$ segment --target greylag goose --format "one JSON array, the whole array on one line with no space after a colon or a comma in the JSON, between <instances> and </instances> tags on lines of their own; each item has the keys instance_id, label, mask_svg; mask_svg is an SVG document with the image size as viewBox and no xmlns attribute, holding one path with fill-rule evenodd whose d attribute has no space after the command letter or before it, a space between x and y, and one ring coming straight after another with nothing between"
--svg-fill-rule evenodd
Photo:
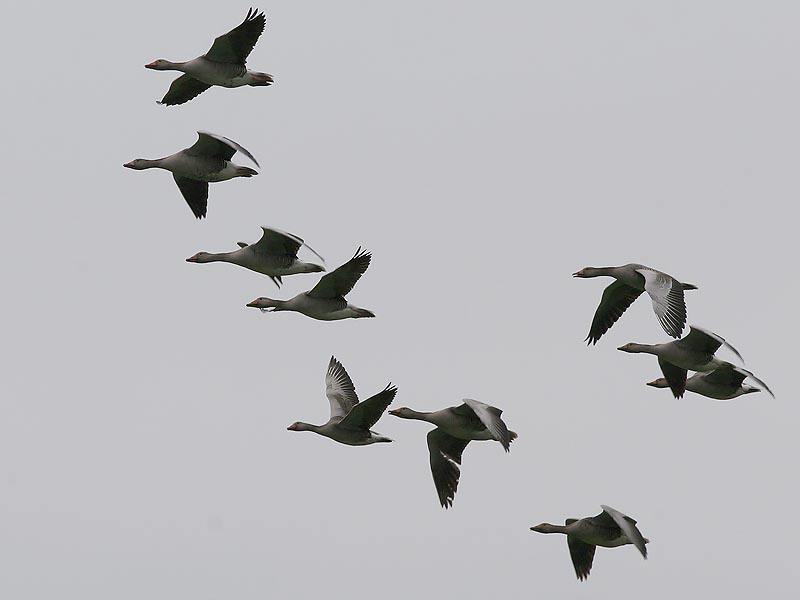
<instances>
[{"instance_id":1,"label":"greylag goose","mask_svg":"<svg viewBox=\"0 0 800 600\"><path fill-rule=\"evenodd\" d=\"M698 289L694 285L680 282L667 274L643 265L632 263L617 267L586 267L574 273L572 277L585 278L608 276L617 279L604 290L600 303L595 313L586 341L590 344L596 344L602 335L614 324L641 293L646 291L651 298L654 311L666 333L675 338L679 338L686 322L686 308L684 298L684 290Z\"/></svg>"},{"instance_id":2,"label":"greylag goose","mask_svg":"<svg viewBox=\"0 0 800 600\"><path fill-rule=\"evenodd\" d=\"M637 548L646 560L647 550L645 544L649 543L636 526L635 520L608 506L601 505L603 512L596 516L579 519L566 519L564 526L545 523L529 528L540 533L559 533L566 534L571 558L578 580L586 580L591 570L595 552L597 546L611 548L631 544Z\"/></svg>"},{"instance_id":3,"label":"greylag goose","mask_svg":"<svg viewBox=\"0 0 800 600\"><path fill-rule=\"evenodd\" d=\"M222 253L200 252L185 260L194 263L226 262L244 267L250 270L269 276L279 288L282 283L281 277L294 274L321 272L326 270L323 266L301 261L296 257L301 245L306 247L324 262L323 258L300 238L292 234L268 227L262 227L263 234L260 240L254 244L239 242L239 250Z\"/></svg>"},{"instance_id":4,"label":"greylag goose","mask_svg":"<svg viewBox=\"0 0 800 600\"><path fill-rule=\"evenodd\" d=\"M760 388L742 383L748 377L753 377L753 374L743 368L730 365L720 367L713 371L706 373L698 372L686 380L685 389L700 395L719 400L729 400L745 394L760 392ZM648 386L659 388L666 388L670 387L666 378L660 378L647 383Z\"/></svg>"},{"instance_id":5,"label":"greylag goose","mask_svg":"<svg viewBox=\"0 0 800 600\"><path fill-rule=\"evenodd\" d=\"M647 353L657 356L659 365L670 388L676 398L682 397L686 388L687 370L709 373L723 367L736 368L733 364L715 357L715 352L723 345L729 348L742 361L741 354L723 338L714 333L695 326L690 326L690 332L684 338L666 343L653 345L634 343L629 343L617 349L629 353ZM771 390L764 382L748 372L748 376L761 385L771 394Z\"/></svg>"},{"instance_id":6,"label":"greylag goose","mask_svg":"<svg viewBox=\"0 0 800 600\"><path fill-rule=\"evenodd\" d=\"M381 442L391 442L391 439L370 430L393 400L398 389L390 384L382 391L364 401L359 403L352 381L341 363L332 356L330 360L326 376L326 395L330 404L330 419L324 425L314 425L302 422L295 422L286 429L293 431L312 431L343 444L354 446L366 445Z\"/></svg>"},{"instance_id":7,"label":"greylag goose","mask_svg":"<svg viewBox=\"0 0 800 600\"><path fill-rule=\"evenodd\" d=\"M471 440L497 440L508 453L511 442L518 436L515 432L509 430L501 418L502 410L472 399L464 399L463 404L432 412L419 412L406 407L390 410L389 414L405 419L422 420L437 426L427 434L427 441L430 457L430 465L434 483L441 506L446 509L452 505L459 481L462 453Z\"/></svg>"},{"instance_id":8,"label":"greylag goose","mask_svg":"<svg viewBox=\"0 0 800 600\"><path fill-rule=\"evenodd\" d=\"M238 177L251 177L258 174L254 169L233 164L230 160L236 152L242 153L260 168L259 164L250 152L234 141L222 136L207 132L198 131L198 139L194 145L169 156L158 159L136 159L123 165L128 168L139 170L158 168L172 172L175 182L195 216L199 219L207 215L208 183L223 181Z\"/></svg>"},{"instance_id":9,"label":"greylag goose","mask_svg":"<svg viewBox=\"0 0 800 600\"><path fill-rule=\"evenodd\" d=\"M274 82L270 74L247 70L246 60L264 29L266 22L264 14L251 8L243 22L229 32L216 38L212 46L206 54L189 61L177 63L159 59L144 66L149 69L179 71L185 73L172 83L168 91L159 104L166 105L179 105L191 100L212 86L232 88L243 86L269 86Z\"/></svg>"},{"instance_id":10,"label":"greylag goose","mask_svg":"<svg viewBox=\"0 0 800 600\"><path fill-rule=\"evenodd\" d=\"M353 258L348 262L322 277L315 287L288 300L277 300L261 297L247 304L246 306L257 308L263 312L294 311L315 319L329 321L350 318L375 317L374 313L366 309L360 308L348 303L345 297L367 269L371 260L371 254L359 247Z\"/></svg>"}]
</instances>

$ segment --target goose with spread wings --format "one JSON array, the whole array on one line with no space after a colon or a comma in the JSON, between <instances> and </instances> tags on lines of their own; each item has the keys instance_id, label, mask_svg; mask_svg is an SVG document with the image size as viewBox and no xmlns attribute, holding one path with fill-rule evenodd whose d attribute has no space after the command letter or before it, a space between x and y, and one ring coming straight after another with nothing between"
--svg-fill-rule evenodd
<instances>
[{"instance_id":1,"label":"goose with spread wings","mask_svg":"<svg viewBox=\"0 0 800 600\"><path fill-rule=\"evenodd\" d=\"M346 445L359 446L393 441L389 438L370 430L395 398L398 389L390 383L383 391L359 403L353 382L340 362L332 355L326 375L326 395L330 404L330 419L324 425L314 425L297 421L286 429L293 431L311 431Z\"/></svg>"},{"instance_id":2,"label":"goose with spread wings","mask_svg":"<svg viewBox=\"0 0 800 600\"><path fill-rule=\"evenodd\" d=\"M718 400L730 400L746 394L761 392L760 388L743 383L745 379L755 377L752 373L738 366L728 364L706 373L699 372L686 379L685 390L710 398ZM645 384L655 388L669 388L670 385L666 378L662 377Z\"/></svg>"},{"instance_id":3,"label":"goose with spread wings","mask_svg":"<svg viewBox=\"0 0 800 600\"><path fill-rule=\"evenodd\" d=\"M304 246L324 262L324 259L298 236L270 227L262 227L263 234L260 240L253 244L238 242L240 248L234 251L221 253L198 252L185 260L194 263L227 262L269 276L280 289L283 276L295 274L321 272L325 271L324 266L299 260L297 255L300 248Z\"/></svg>"},{"instance_id":4,"label":"goose with spread wings","mask_svg":"<svg viewBox=\"0 0 800 600\"><path fill-rule=\"evenodd\" d=\"M518 435L509 429L501 418L502 410L473 399L464 399L463 404L432 412L421 412L405 407L389 411L393 415L401 418L426 421L437 426L427 434L431 470L435 487L441 506L446 509L452 506L459 482L462 454L469 442L475 440L494 440L500 442L507 453L511 443Z\"/></svg>"},{"instance_id":5,"label":"goose with spread wings","mask_svg":"<svg viewBox=\"0 0 800 600\"><path fill-rule=\"evenodd\" d=\"M566 519L564 526L545 523L529 528L540 533L559 533L566 534L570 554L576 575L579 580L584 580L589 576L597 546L612 548L631 544L635 546L646 560L647 556L646 544L650 541L642 536L635 520L608 506L601 505L603 512L596 516L579 519Z\"/></svg>"},{"instance_id":6,"label":"goose with spread wings","mask_svg":"<svg viewBox=\"0 0 800 600\"><path fill-rule=\"evenodd\" d=\"M232 88L244 86L270 86L273 82L272 75L247 69L246 60L264 29L266 24L264 13L251 8L243 22L227 33L216 38L211 48L203 56L184 62L175 62L159 59L144 66L149 69L167 71L179 71L185 73L173 81L168 91L159 104L171 106L186 103L213 86Z\"/></svg>"},{"instance_id":7,"label":"goose with spread wings","mask_svg":"<svg viewBox=\"0 0 800 600\"><path fill-rule=\"evenodd\" d=\"M693 284L682 283L670 275L643 265L633 263L616 267L586 267L574 273L572 277L585 278L608 276L617 279L604 290L601 301L595 313L586 341L590 344L595 344L622 315L641 293L646 291L651 299L654 311L664 330L674 338L680 337L686 322L686 308L684 298L684 290L698 289Z\"/></svg>"},{"instance_id":8,"label":"goose with spread wings","mask_svg":"<svg viewBox=\"0 0 800 600\"><path fill-rule=\"evenodd\" d=\"M231 159L235 153L240 152L251 160L256 166L260 166L252 154L243 147L229 138L208 132L198 131L198 139L192 146L169 156L158 159L136 159L123 165L128 168L138 170L157 168L172 172L175 182L196 218L201 219L207 215L208 182L218 182L240 177L248 178L258 174L254 169L234 164Z\"/></svg>"},{"instance_id":9,"label":"goose with spread wings","mask_svg":"<svg viewBox=\"0 0 800 600\"><path fill-rule=\"evenodd\" d=\"M697 326L690 326L690 333L680 339L661 344L652 344L628 343L617 349L629 353L645 353L657 356L659 365L666 381L676 399L684 395L687 386L687 370L710 373L721 368L737 368L731 363L718 358L714 355L720 347L724 346L731 350L742 361L742 355L721 336ZM748 376L774 396L768 386L764 382L748 371Z\"/></svg>"},{"instance_id":10,"label":"goose with spread wings","mask_svg":"<svg viewBox=\"0 0 800 600\"><path fill-rule=\"evenodd\" d=\"M288 300L278 300L261 297L245 305L270 312L283 311L295 311L315 319L327 321L355 318L375 317L373 312L350 304L345 297L352 289L369 266L372 254L359 248L353 258L343 265L322 277L315 287Z\"/></svg>"}]
</instances>

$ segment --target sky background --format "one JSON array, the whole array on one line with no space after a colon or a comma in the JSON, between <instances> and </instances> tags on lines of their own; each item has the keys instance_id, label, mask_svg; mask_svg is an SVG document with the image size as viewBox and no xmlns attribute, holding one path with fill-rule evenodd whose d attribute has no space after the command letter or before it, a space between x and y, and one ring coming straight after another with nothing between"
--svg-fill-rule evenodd
<instances>
[{"instance_id":1,"label":"sky background","mask_svg":"<svg viewBox=\"0 0 800 600\"><path fill-rule=\"evenodd\" d=\"M800 6L793 2L406 2L266 3L267 26L247 65L276 76L272 88L212 89L182 107L156 105L178 73L145 70L152 59L193 59L245 17L247 3L141 1L126 7L80 1L64 4L14 5L3 20L0 44L8 62L3 107L4 218L0 220L2 363L0 389L0 596L7 598L153 599L368 598L531 596L566 598L786 597L798 553L798 406L793 379L797 325L798 71ZM721 403L690 394L681 401L643 384L660 376L655 357L616 352L622 343L668 341L644 297L592 348L582 344L607 279L577 280L569 275L582 267L642 262L701 288L687 294L689 320L727 338L774 391ZM286 432L293 420L322 423L329 417L323 377L332 353L344 364L363 400L392 381L400 388L394 405L434 411L472 397L504 409L504 421L520 435L507 456L497 443L472 443L465 453L460 486L452 510L439 508L428 465L427 424L383 417L374 428L396 442L353 449L309 433ZM261 224L299 234L335 268L363 245L375 258L348 300L375 312L378 318L325 323L289 313L265 315L244 305L258 296L287 298L314 286L318 275L289 276L279 292L268 278L231 265L185 263L197 251L223 252L259 238ZM196 221L167 172L123 169L129 159L163 157L194 143L198 128L228 136L250 150L263 166L258 177L211 185L208 219ZM646 562L633 547L598 550L589 581L576 581L564 537L534 534L530 525L598 514L602 502L633 516L651 542Z\"/></svg>"}]
</instances>

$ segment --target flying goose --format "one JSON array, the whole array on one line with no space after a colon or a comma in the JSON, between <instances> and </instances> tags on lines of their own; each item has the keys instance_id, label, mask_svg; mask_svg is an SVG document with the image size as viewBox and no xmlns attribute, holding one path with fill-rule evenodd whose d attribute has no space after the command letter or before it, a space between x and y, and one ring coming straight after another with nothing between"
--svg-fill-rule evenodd
<instances>
[{"instance_id":1,"label":"flying goose","mask_svg":"<svg viewBox=\"0 0 800 600\"><path fill-rule=\"evenodd\" d=\"M353 258L343 265L322 277L315 287L288 300L276 300L264 297L260 297L245 306L259 308L262 312L291 311L295 311L315 319L329 321L350 318L374 317L374 312L349 304L345 298L369 266L372 254L359 248Z\"/></svg>"},{"instance_id":2,"label":"flying goose","mask_svg":"<svg viewBox=\"0 0 800 600\"><path fill-rule=\"evenodd\" d=\"M398 389L390 384L382 391L364 401L359 403L352 380L340 362L332 356L330 360L326 376L326 395L330 404L330 419L324 425L314 425L302 422L295 422L286 429L293 431L312 431L343 444L354 446L366 445L381 442L392 442L393 440L370 430L393 400Z\"/></svg>"},{"instance_id":3,"label":"flying goose","mask_svg":"<svg viewBox=\"0 0 800 600\"><path fill-rule=\"evenodd\" d=\"M646 560L647 550L645 544L649 543L636 526L635 520L608 506L601 505L603 512L596 516L579 519L566 519L564 526L545 523L529 528L540 533L562 533L567 535L568 546L575 572L579 580L586 580L591 570L595 552L597 546L611 548L631 544L635 546Z\"/></svg>"},{"instance_id":4,"label":"flying goose","mask_svg":"<svg viewBox=\"0 0 800 600\"><path fill-rule=\"evenodd\" d=\"M165 169L173 173L174 180L195 216L199 219L207 215L208 183L223 181L238 177L251 177L258 174L255 170L235 164L229 161L237 151L250 158L256 166L261 167L251 153L240 145L226 137L207 132L198 131L198 140L190 147L169 156L158 159L136 159L122 166L136 170L143 170L153 168Z\"/></svg>"},{"instance_id":5,"label":"flying goose","mask_svg":"<svg viewBox=\"0 0 800 600\"><path fill-rule=\"evenodd\" d=\"M752 373L740 367L729 365L719 367L713 371L706 373L699 372L690 377L686 381L685 389L692 392L717 400L729 400L745 394L760 392L760 388L742 383L748 377L754 377ZM665 388L670 387L666 378L660 378L647 383L648 387Z\"/></svg>"},{"instance_id":6,"label":"flying goose","mask_svg":"<svg viewBox=\"0 0 800 600\"><path fill-rule=\"evenodd\" d=\"M426 421L437 426L427 434L427 441L430 457L430 465L434 483L441 506L446 509L452 505L459 481L462 453L471 440L497 440L508 453L510 444L518 435L509 429L501 418L502 413L500 409L472 399L464 399L463 404L432 412L419 412L406 407L389 411L390 414L401 418Z\"/></svg>"},{"instance_id":7,"label":"flying goose","mask_svg":"<svg viewBox=\"0 0 800 600\"><path fill-rule=\"evenodd\" d=\"M574 273L572 277L585 278L608 276L617 279L604 290L600 303L596 311L586 341L590 344L596 344L602 335L614 324L641 293L646 291L652 300L653 308L660 323L667 334L675 338L679 338L686 322L686 308L684 298L684 290L698 289L695 285L680 282L668 274L639 264L633 263L617 267L586 267Z\"/></svg>"},{"instance_id":8,"label":"flying goose","mask_svg":"<svg viewBox=\"0 0 800 600\"><path fill-rule=\"evenodd\" d=\"M261 239L253 245L238 241L239 249L231 252L217 253L200 252L185 260L194 263L226 262L241 266L256 272L269 276L279 288L282 283L282 276L303 273L310 273L326 271L323 266L298 260L297 253L301 246L306 247L324 262L323 258L300 238L294 235L274 228L262 227L263 233Z\"/></svg>"},{"instance_id":9,"label":"flying goose","mask_svg":"<svg viewBox=\"0 0 800 600\"><path fill-rule=\"evenodd\" d=\"M265 27L266 21L263 13L251 8L243 22L226 34L216 38L212 46L206 54L192 60L177 63L159 59L144 66L149 69L179 71L185 73L172 83L168 91L159 104L166 105L179 105L191 100L212 86L232 88L243 86L269 86L274 82L270 74L247 70L246 60Z\"/></svg>"},{"instance_id":10,"label":"flying goose","mask_svg":"<svg viewBox=\"0 0 800 600\"><path fill-rule=\"evenodd\" d=\"M729 348L739 359L743 360L740 353L723 338L714 333L695 326L690 326L690 332L684 338L666 343L653 345L634 343L628 343L617 349L629 353L649 353L657 356L659 365L670 388L676 398L682 397L686 388L687 376L687 370L709 373L722 367L737 368L733 364L718 358L713 354L723 345ZM764 382L748 372L748 376L761 385L774 397L770 389Z\"/></svg>"}]
</instances>

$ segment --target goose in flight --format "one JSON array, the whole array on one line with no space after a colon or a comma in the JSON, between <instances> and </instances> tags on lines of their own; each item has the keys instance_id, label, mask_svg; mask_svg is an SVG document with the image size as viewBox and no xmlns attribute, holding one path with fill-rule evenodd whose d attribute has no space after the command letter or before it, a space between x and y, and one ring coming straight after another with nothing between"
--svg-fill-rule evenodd
<instances>
[{"instance_id":1,"label":"goose in flight","mask_svg":"<svg viewBox=\"0 0 800 600\"><path fill-rule=\"evenodd\" d=\"M254 244L239 242L239 249L231 252L217 253L200 252L185 260L194 263L228 262L268 276L280 288L283 276L301 273L310 273L326 271L323 266L312 263L303 262L296 257L301 246L305 246L324 262L323 258L300 238L294 235L274 228L262 227L263 234L260 240Z\"/></svg>"},{"instance_id":2,"label":"goose in flight","mask_svg":"<svg viewBox=\"0 0 800 600\"><path fill-rule=\"evenodd\" d=\"M472 440L494 440L500 442L507 453L511 443L518 435L509 429L501 418L502 413L500 409L472 399L464 399L463 404L432 412L419 412L406 407L389 411L390 414L401 418L426 421L437 426L427 434L427 441L430 457L430 465L434 483L441 506L446 509L452 505L460 477L460 466L464 449Z\"/></svg>"},{"instance_id":3,"label":"goose in flight","mask_svg":"<svg viewBox=\"0 0 800 600\"><path fill-rule=\"evenodd\" d=\"M295 311L315 319L329 321L350 318L375 317L374 313L366 309L360 308L348 303L345 297L352 289L369 266L372 254L359 248L353 258L343 265L322 277L315 287L288 300L277 300L261 297L245 305L270 312L283 311Z\"/></svg>"},{"instance_id":4,"label":"goose in flight","mask_svg":"<svg viewBox=\"0 0 800 600\"><path fill-rule=\"evenodd\" d=\"M732 351L739 359L743 360L740 353L722 337L714 333L696 326L690 326L690 332L683 338L666 343L653 345L634 343L628 343L617 349L629 353L645 353L657 355L659 365L668 385L676 398L682 397L687 386L687 370L709 373L721 368L737 368L733 364L715 357L715 352L724 345ZM769 388L764 382L748 372L748 376L774 396Z\"/></svg>"},{"instance_id":5,"label":"goose in flight","mask_svg":"<svg viewBox=\"0 0 800 600\"><path fill-rule=\"evenodd\" d=\"M382 442L392 442L393 440L370 430L393 400L398 389L390 384L382 391L366 400L359 402L351 379L341 363L332 356L330 360L326 376L326 395L330 404L330 419L324 425L314 425L302 422L295 422L286 429L293 431L312 431L345 445L358 446Z\"/></svg>"},{"instance_id":6,"label":"goose in flight","mask_svg":"<svg viewBox=\"0 0 800 600\"><path fill-rule=\"evenodd\" d=\"M685 389L694 393L718 400L726 400L733 399L746 394L760 392L760 388L742 383L748 377L754 378L753 374L743 368L732 365L726 365L708 373L698 372L686 380ZM646 385L657 388L670 388L668 380L662 377L646 384Z\"/></svg>"},{"instance_id":7,"label":"goose in flight","mask_svg":"<svg viewBox=\"0 0 800 600\"><path fill-rule=\"evenodd\" d=\"M242 146L226 137L207 132L198 131L198 139L194 145L169 156L158 159L136 159L122 166L136 170L159 168L172 172L174 180L195 216L199 219L205 217L207 212L208 183L223 181L238 177L251 177L258 174L254 169L234 164L230 160L236 152L242 153L260 167L251 153Z\"/></svg>"},{"instance_id":8,"label":"goose in flight","mask_svg":"<svg viewBox=\"0 0 800 600\"><path fill-rule=\"evenodd\" d=\"M264 29L266 22L264 13L251 8L243 22L227 33L216 38L208 52L200 57L184 62L171 62L160 58L144 66L149 69L179 71L185 73L173 81L168 91L159 104L166 105L180 105L194 98L212 86L232 88L243 86L270 86L273 82L272 76L266 73L251 71L246 68L246 60Z\"/></svg>"},{"instance_id":9,"label":"goose in flight","mask_svg":"<svg viewBox=\"0 0 800 600\"><path fill-rule=\"evenodd\" d=\"M595 313L586 341L590 344L596 344L602 335L614 324L641 293L646 291L651 299L654 311L665 332L675 338L679 338L686 322L686 308L684 298L684 290L698 289L694 285L680 282L670 275L642 265L633 263L616 267L586 267L574 273L572 277L585 278L608 276L617 279L604 290L600 303Z\"/></svg>"},{"instance_id":10,"label":"goose in flight","mask_svg":"<svg viewBox=\"0 0 800 600\"><path fill-rule=\"evenodd\" d=\"M598 546L611 548L631 544L635 546L646 560L647 556L646 544L650 541L642 536L635 520L606 505L601 505L603 512L596 516L579 519L566 519L564 526L545 523L529 528L540 533L559 533L566 534L571 558L578 580L586 580L591 570L596 548Z\"/></svg>"}]
</instances>

